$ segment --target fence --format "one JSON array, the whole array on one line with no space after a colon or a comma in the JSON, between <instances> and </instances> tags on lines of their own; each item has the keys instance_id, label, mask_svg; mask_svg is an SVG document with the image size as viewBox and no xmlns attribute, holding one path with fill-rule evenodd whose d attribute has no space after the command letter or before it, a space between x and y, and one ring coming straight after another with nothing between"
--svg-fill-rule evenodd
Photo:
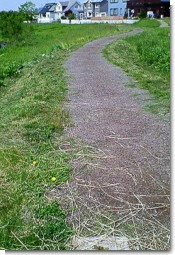
<instances>
[{"instance_id":1,"label":"fence","mask_svg":"<svg viewBox=\"0 0 175 255\"><path fill-rule=\"evenodd\" d=\"M119 20L105 19L105 17L102 21L102 19L98 20L85 19L79 20L73 20L69 21L68 19L61 19L61 24L85 24L100 23L116 24L132 24L136 22L138 22L138 20L127 19Z\"/></svg>"}]
</instances>

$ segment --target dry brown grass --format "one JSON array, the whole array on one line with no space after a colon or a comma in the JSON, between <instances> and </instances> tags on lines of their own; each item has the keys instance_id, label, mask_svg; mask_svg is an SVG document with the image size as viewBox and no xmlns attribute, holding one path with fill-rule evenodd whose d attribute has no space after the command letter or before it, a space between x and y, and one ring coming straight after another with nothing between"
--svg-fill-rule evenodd
<instances>
[{"instance_id":1,"label":"dry brown grass","mask_svg":"<svg viewBox=\"0 0 175 255\"><path fill-rule=\"evenodd\" d=\"M170 247L170 202L169 187L165 183L161 183L151 174L145 173L141 171L137 176L133 176L130 172L126 170L126 175L131 176L133 190L128 193L118 182L114 183L100 183L96 180L88 179L88 172L101 166L94 162L94 159L103 159L107 157L104 152L89 146L82 147L82 144L73 144L66 142L59 150L72 152L73 157L72 164L74 167L74 171L70 180L45 194L48 199L60 201L59 202L67 213L67 221L73 228L75 232L75 236L97 236L105 234L115 236L126 236L129 241L129 246L131 250L168 250ZM149 194L144 192L145 187L154 181L155 186L150 188L153 192ZM139 183L142 188L142 192L136 194L134 187ZM85 173L86 178L83 177ZM113 195L115 191L115 196Z\"/></svg>"}]
</instances>

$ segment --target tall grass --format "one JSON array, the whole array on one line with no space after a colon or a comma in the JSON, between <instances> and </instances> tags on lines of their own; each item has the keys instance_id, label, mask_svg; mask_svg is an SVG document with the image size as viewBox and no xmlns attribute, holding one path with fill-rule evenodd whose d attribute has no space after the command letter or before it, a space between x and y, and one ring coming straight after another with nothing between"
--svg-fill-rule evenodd
<instances>
[{"instance_id":1,"label":"tall grass","mask_svg":"<svg viewBox=\"0 0 175 255\"><path fill-rule=\"evenodd\" d=\"M108 59L115 64L120 66L133 77L138 81L139 86L148 90L158 102L158 105L156 102L156 107L150 106L154 112L162 111L169 112L170 108L170 28L161 28L157 27L157 20L150 20L146 19L135 25L136 27L140 27L144 28L144 32L139 35L132 37L128 37L122 40L118 40L110 44L105 50L105 54Z\"/></svg>"}]
</instances>

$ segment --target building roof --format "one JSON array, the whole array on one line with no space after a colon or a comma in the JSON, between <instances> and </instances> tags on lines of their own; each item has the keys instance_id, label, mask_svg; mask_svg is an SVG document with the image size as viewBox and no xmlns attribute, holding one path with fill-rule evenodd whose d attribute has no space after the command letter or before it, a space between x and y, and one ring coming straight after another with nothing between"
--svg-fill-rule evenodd
<instances>
[{"instance_id":1,"label":"building roof","mask_svg":"<svg viewBox=\"0 0 175 255\"><path fill-rule=\"evenodd\" d=\"M54 6L53 4L49 10L49 12L54 12L55 10L55 3Z\"/></svg>"},{"instance_id":2,"label":"building roof","mask_svg":"<svg viewBox=\"0 0 175 255\"><path fill-rule=\"evenodd\" d=\"M104 0L91 0L91 3L99 3L103 1Z\"/></svg>"},{"instance_id":3,"label":"building roof","mask_svg":"<svg viewBox=\"0 0 175 255\"><path fill-rule=\"evenodd\" d=\"M42 11L42 6L41 8L37 8L37 13L40 13L41 9Z\"/></svg>"},{"instance_id":4,"label":"building roof","mask_svg":"<svg viewBox=\"0 0 175 255\"><path fill-rule=\"evenodd\" d=\"M104 0L90 0L90 2L93 3L99 3L103 1ZM84 0L83 2L84 4L88 2L89 0Z\"/></svg>"},{"instance_id":5,"label":"building roof","mask_svg":"<svg viewBox=\"0 0 175 255\"><path fill-rule=\"evenodd\" d=\"M64 8L64 12L69 11L76 3L80 5L81 7L81 4L76 0L71 1L69 2L67 7L66 8L65 10Z\"/></svg>"},{"instance_id":6,"label":"building roof","mask_svg":"<svg viewBox=\"0 0 175 255\"><path fill-rule=\"evenodd\" d=\"M49 4L45 4L45 5L39 12L39 14L44 14L49 11L50 11L51 7L54 7L52 6L56 3L47 3Z\"/></svg>"},{"instance_id":7,"label":"building roof","mask_svg":"<svg viewBox=\"0 0 175 255\"><path fill-rule=\"evenodd\" d=\"M63 6L68 6L69 1L60 1L60 4Z\"/></svg>"}]
</instances>

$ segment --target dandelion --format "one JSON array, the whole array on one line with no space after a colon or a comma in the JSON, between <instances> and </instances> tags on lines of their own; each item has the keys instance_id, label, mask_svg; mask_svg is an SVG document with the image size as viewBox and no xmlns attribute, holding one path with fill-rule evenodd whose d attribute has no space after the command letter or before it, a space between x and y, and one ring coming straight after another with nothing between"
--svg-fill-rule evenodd
<instances>
[{"instance_id":1,"label":"dandelion","mask_svg":"<svg viewBox=\"0 0 175 255\"><path fill-rule=\"evenodd\" d=\"M33 161L32 164L34 166L38 163L35 161Z\"/></svg>"},{"instance_id":2,"label":"dandelion","mask_svg":"<svg viewBox=\"0 0 175 255\"><path fill-rule=\"evenodd\" d=\"M51 179L52 181L56 181L56 177L52 177Z\"/></svg>"}]
</instances>

